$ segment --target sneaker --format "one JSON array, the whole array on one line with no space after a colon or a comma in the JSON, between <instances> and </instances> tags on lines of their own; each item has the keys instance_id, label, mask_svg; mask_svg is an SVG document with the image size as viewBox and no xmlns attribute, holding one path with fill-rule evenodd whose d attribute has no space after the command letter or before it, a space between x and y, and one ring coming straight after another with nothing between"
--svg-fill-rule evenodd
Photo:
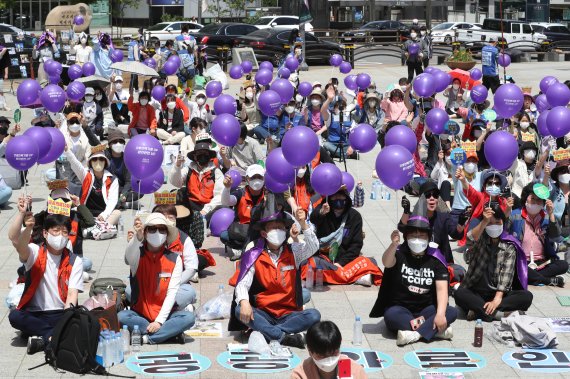
<instances>
[{"instance_id":1,"label":"sneaker","mask_svg":"<svg viewBox=\"0 0 570 379\"><path fill-rule=\"evenodd\" d=\"M439 333L436 333L435 337L439 339L450 340L453 338L453 332L452 327L448 327L443 333L437 332Z\"/></svg>"},{"instance_id":2,"label":"sneaker","mask_svg":"<svg viewBox=\"0 0 570 379\"><path fill-rule=\"evenodd\" d=\"M556 286L562 288L564 287L565 283L564 278L561 276L557 276L555 277L550 279L549 287L550 286Z\"/></svg>"},{"instance_id":3,"label":"sneaker","mask_svg":"<svg viewBox=\"0 0 570 379\"><path fill-rule=\"evenodd\" d=\"M142 337L142 344L148 344L150 343L148 337L147 333L146 335L145 333Z\"/></svg>"},{"instance_id":4,"label":"sneaker","mask_svg":"<svg viewBox=\"0 0 570 379\"><path fill-rule=\"evenodd\" d=\"M193 313L194 312L194 308L193 304L190 304L186 306L183 310L189 312Z\"/></svg>"},{"instance_id":5,"label":"sneaker","mask_svg":"<svg viewBox=\"0 0 570 379\"><path fill-rule=\"evenodd\" d=\"M370 273L359 278L354 284L361 285L366 287L370 287L372 284L372 277Z\"/></svg>"},{"instance_id":6,"label":"sneaker","mask_svg":"<svg viewBox=\"0 0 570 379\"><path fill-rule=\"evenodd\" d=\"M422 336L416 331L403 330L399 330L397 334L397 342L396 342L398 346L402 346L419 341L419 340Z\"/></svg>"},{"instance_id":7,"label":"sneaker","mask_svg":"<svg viewBox=\"0 0 570 379\"><path fill-rule=\"evenodd\" d=\"M281 345L299 348L300 349L305 349L305 339L303 334L301 333L297 333L293 334L286 334L281 342Z\"/></svg>"},{"instance_id":8,"label":"sneaker","mask_svg":"<svg viewBox=\"0 0 570 379\"><path fill-rule=\"evenodd\" d=\"M92 227L83 229L82 232L83 238L86 239L92 239L92 232L95 227L95 226Z\"/></svg>"},{"instance_id":9,"label":"sneaker","mask_svg":"<svg viewBox=\"0 0 570 379\"><path fill-rule=\"evenodd\" d=\"M474 311L473 310L469 310L466 316L467 321L472 321L476 320L477 317Z\"/></svg>"},{"instance_id":10,"label":"sneaker","mask_svg":"<svg viewBox=\"0 0 570 379\"><path fill-rule=\"evenodd\" d=\"M45 347L44 342L42 338L38 336L33 336L28 338L27 349L27 353L28 355L32 355L38 352L43 351Z\"/></svg>"},{"instance_id":11,"label":"sneaker","mask_svg":"<svg viewBox=\"0 0 570 379\"><path fill-rule=\"evenodd\" d=\"M194 283L198 283L199 279L198 271L197 273L196 271L193 276L190 279L190 281Z\"/></svg>"},{"instance_id":12,"label":"sneaker","mask_svg":"<svg viewBox=\"0 0 570 379\"><path fill-rule=\"evenodd\" d=\"M186 336L184 332L181 333L175 337L175 342L180 344L183 345L185 344L185 340Z\"/></svg>"},{"instance_id":13,"label":"sneaker","mask_svg":"<svg viewBox=\"0 0 570 379\"><path fill-rule=\"evenodd\" d=\"M236 261L240 259L242 254L242 250L240 249L235 249L231 248L232 256L230 257L230 261Z\"/></svg>"},{"instance_id":14,"label":"sneaker","mask_svg":"<svg viewBox=\"0 0 570 379\"><path fill-rule=\"evenodd\" d=\"M83 282L85 283L89 282L89 281L91 278L89 274L90 273L84 272L83 273Z\"/></svg>"}]
</instances>

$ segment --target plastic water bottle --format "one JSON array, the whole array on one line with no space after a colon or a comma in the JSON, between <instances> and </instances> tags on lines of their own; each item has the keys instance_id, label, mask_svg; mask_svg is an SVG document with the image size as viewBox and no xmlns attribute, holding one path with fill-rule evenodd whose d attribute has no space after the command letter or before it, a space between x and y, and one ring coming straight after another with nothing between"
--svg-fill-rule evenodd
<instances>
[{"instance_id":1,"label":"plastic water bottle","mask_svg":"<svg viewBox=\"0 0 570 379\"><path fill-rule=\"evenodd\" d=\"M323 271L322 269L318 269L316 272L316 281L315 286L317 290L322 290L323 284Z\"/></svg>"},{"instance_id":2,"label":"plastic water bottle","mask_svg":"<svg viewBox=\"0 0 570 379\"><path fill-rule=\"evenodd\" d=\"M123 362L124 360L123 348L122 343L122 337L121 332L117 332L116 335L116 348L117 356L116 354L117 360L117 364L119 364Z\"/></svg>"},{"instance_id":3,"label":"plastic water bottle","mask_svg":"<svg viewBox=\"0 0 570 379\"><path fill-rule=\"evenodd\" d=\"M125 233L124 222L124 218L123 220L122 214L119 219L119 231L120 235L124 235Z\"/></svg>"},{"instance_id":4,"label":"plastic water bottle","mask_svg":"<svg viewBox=\"0 0 570 379\"><path fill-rule=\"evenodd\" d=\"M132 351L135 352L139 352L142 344L142 336L138 325L135 325L131 337L131 341Z\"/></svg>"},{"instance_id":5,"label":"plastic water bottle","mask_svg":"<svg viewBox=\"0 0 570 379\"><path fill-rule=\"evenodd\" d=\"M224 285L222 284L220 284L218 290L218 296L223 295L224 293Z\"/></svg>"},{"instance_id":6,"label":"plastic water bottle","mask_svg":"<svg viewBox=\"0 0 570 379\"><path fill-rule=\"evenodd\" d=\"M370 193L370 198L371 200L375 200L377 199L376 195L377 189L376 190L377 184L375 179L372 183L372 185Z\"/></svg>"},{"instance_id":7,"label":"plastic water bottle","mask_svg":"<svg viewBox=\"0 0 570 379\"><path fill-rule=\"evenodd\" d=\"M354 346L358 346L362 345L363 334L362 329L362 323L360 317L361 316L356 316L355 319L353 330L353 344Z\"/></svg>"},{"instance_id":8,"label":"plastic water bottle","mask_svg":"<svg viewBox=\"0 0 570 379\"><path fill-rule=\"evenodd\" d=\"M314 282L314 273L313 269L311 265L309 265L306 278L305 285L305 289L306 287L309 291L310 290L313 288Z\"/></svg>"},{"instance_id":9,"label":"plastic water bottle","mask_svg":"<svg viewBox=\"0 0 570 379\"><path fill-rule=\"evenodd\" d=\"M207 225L207 221L205 217L205 216L202 217L203 223L204 235L204 239L208 237L207 228L208 230Z\"/></svg>"},{"instance_id":10,"label":"plastic water bottle","mask_svg":"<svg viewBox=\"0 0 570 379\"><path fill-rule=\"evenodd\" d=\"M105 369L106 368L110 368L112 364L112 347L111 343L110 336L106 336L105 338L104 347L103 361Z\"/></svg>"},{"instance_id":11,"label":"plastic water bottle","mask_svg":"<svg viewBox=\"0 0 570 379\"><path fill-rule=\"evenodd\" d=\"M122 345L123 357L127 356L130 352L130 333L127 325L123 325L123 327L121 335Z\"/></svg>"},{"instance_id":12,"label":"plastic water bottle","mask_svg":"<svg viewBox=\"0 0 570 379\"><path fill-rule=\"evenodd\" d=\"M103 360L104 348L103 341L102 337L99 337L99 340L96 355L96 361L99 365L103 366Z\"/></svg>"},{"instance_id":13,"label":"plastic water bottle","mask_svg":"<svg viewBox=\"0 0 570 379\"><path fill-rule=\"evenodd\" d=\"M482 347L483 341L483 324L481 319L477 319L475 326L474 335L474 339L473 346L476 347Z\"/></svg>"},{"instance_id":14,"label":"plastic water bottle","mask_svg":"<svg viewBox=\"0 0 570 379\"><path fill-rule=\"evenodd\" d=\"M391 199L391 193L389 188L388 187L384 187L384 200L390 201Z\"/></svg>"},{"instance_id":15,"label":"plastic water bottle","mask_svg":"<svg viewBox=\"0 0 570 379\"><path fill-rule=\"evenodd\" d=\"M377 180L378 184L377 182L376 192L377 190L376 197L377 199L384 200L384 187L383 183L379 180Z\"/></svg>"}]
</instances>

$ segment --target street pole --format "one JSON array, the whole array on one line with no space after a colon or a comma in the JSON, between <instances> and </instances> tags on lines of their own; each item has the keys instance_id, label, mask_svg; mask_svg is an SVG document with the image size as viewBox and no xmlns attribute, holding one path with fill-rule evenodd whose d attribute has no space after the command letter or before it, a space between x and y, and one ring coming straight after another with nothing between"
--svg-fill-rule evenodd
<instances>
[{"instance_id":1,"label":"street pole","mask_svg":"<svg viewBox=\"0 0 570 379\"><path fill-rule=\"evenodd\" d=\"M305 23L301 23L300 26L300 36L302 41L301 52L301 62L299 70L302 71L308 71L309 68L305 60Z\"/></svg>"},{"instance_id":2,"label":"street pole","mask_svg":"<svg viewBox=\"0 0 570 379\"><path fill-rule=\"evenodd\" d=\"M432 7L431 0L426 0L426 27L429 31L431 28L432 9Z\"/></svg>"},{"instance_id":3,"label":"street pole","mask_svg":"<svg viewBox=\"0 0 570 379\"><path fill-rule=\"evenodd\" d=\"M376 17L375 16L375 0L369 0L369 22L375 21Z\"/></svg>"},{"instance_id":4,"label":"street pole","mask_svg":"<svg viewBox=\"0 0 570 379\"><path fill-rule=\"evenodd\" d=\"M197 0L198 2L198 23L201 24L202 24L202 0Z\"/></svg>"}]
</instances>

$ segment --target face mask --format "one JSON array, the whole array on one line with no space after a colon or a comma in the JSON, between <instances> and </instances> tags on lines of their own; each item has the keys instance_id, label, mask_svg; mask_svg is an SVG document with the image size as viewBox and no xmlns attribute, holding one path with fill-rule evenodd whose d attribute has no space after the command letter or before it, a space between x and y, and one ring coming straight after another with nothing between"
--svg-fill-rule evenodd
<instances>
[{"instance_id":1,"label":"face mask","mask_svg":"<svg viewBox=\"0 0 570 379\"><path fill-rule=\"evenodd\" d=\"M284 230L278 229L274 229L267 232L267 234L266 241L275 246L281 246L284 242L286 238L286 231Z\"/></svg>"},{"instance_id":2,"label":"face mask","mask_svg":"<svg viewBox=\"0 0 570 379\"><path fill-rule=\"evenodd\" d=\"M368 104L370 108L374 108L377 104L375 100L370 100L368 103Z\"/></svg>"},{"instance_id":3,"label":"face mask","mask_svg":"<svg viewBox=\"0 0 570 379\"><path fill-rule=\"evenodd\" d=\"M449 165L450 165L452 164L450 156L446 156L445 158L445 162Z\"/></svg>"},{"instance_id":4,"label":"face mask","mask_svg":"<svg viewBox=\"0 0 570 379\"><path fill-rule=\"evenodd\" d=\"M417 37L417 33L410 33L410 37L413 39L415 39Z\"/></svg>"},{"instance_id":5,"label":"face mask","mask_svg":"<svg viewBox=\"0 0 570 379\"><path fill-rule=\"evenodd\" d=\"M115 153L123 153L124 151L125 145L122 143L116 143L112 145L111 148Z\"/></svg>"},{"instance_id":6,"label":"face mask","mask_svg":"<svg viewBox=\"0 0 570 379\"><path fill-rule=\"evenodd\" d=\"M295 99L297 103L301 103L303 100L303 96L299 95L296 95Z\"/></svg>"},{"instance_id":7,"label":"face mask","mask_svg":"<svg viewBox=\"0 0 570 379\"><path fill-rule=\"evenodd\" d=\"M93 162L92 165L93 170L97 172L100 172L104 170L105 164L104 162L96 161L98 162Z\"/></svg>"},{"instance_id":8,"label":"face mask","mask_svg":"<svg viewBox=\"0 0 570 379\"><path fill-rule=\"evenodd\" d=\"M407 89L407 86L401 86L400 89L401 87L401 91L405 93Z\"/></svg>"},{"instance_id":9,"label":"face mask","mask_svg":"<svg viewBox=\"0 0 570 379\"><path fill-rule=\"evenodd\" d=\"M411 251L414 255L423 255L428 246L428 241L424 239L416 238L412 238L407 241L409 247Z\"/></svg>"},{"instance_id":10,"label":"face mask","mask_svg":"<svg viewBox=\"0 0 570 379\"><path fill-rule=\"evenodd\" d=\"M197 157L197 163L201 166L203 167L207 165L210 160L211 159L207 156L203 155Z\"/></svg>"},{"instance_id":11,"label":"face mask","mask_svg":"<svg viewBox=\"0 0 570 379\"><path fill-rule=\"evenodd\" d=\"M495 185L490 185L486 187L486 192L491 196L498 196L500 193L500 187Z\"/></svg>"},{"instance_id":12,"label":"face mask","mask_svg":"<svg viewBox=\"0 0 570 379\"><path fill-rule=\"evenodd\" d=\"M502 234L503 230L503 225L487 225L485 229L486 233L492 238L497 238Z\"/></svg>"},{"instance_id":13,"label":"face mask","mask_svg":"<svg viewBox=\"0 0 570 379\"><path fill-rule=\"evenodd\" d=\"M249 187L255 191L258 191L262 189L264 184L264 180L262 179L254 179L249 181Z\"/></svg>"},{"instance_id":14,"label":"face mask","mask_svg":"<svg viewBox=\"0 0 570 379\"><path fill-rule=\"evenodd\" d=\"M285 106L285 112L289 114L291 114L295 111L295 107L291 106L287 106L286 108Z\"/></svg>"},{"instance_id":15,"label":"face mask","mask_svg":"<svg viewBox=\"0 0 570 379\"><path fill-rule=\"evenodd\" d=\"M536 152L533 150L525 150L524 153L524 158L530 160L530 161L534 160L536 156Z\"/></svg>"},{"instance_id":16,"label":"face mask","mask_svg":"<svg viewBox=\"0 0 570 379\"><path fill-rule=\"evenodd\" d=\"M297 173L297 177L301 178L305 175L306 171L306 168L300 168Z\"/></svg>"},{"instance_id":17,"label":"face mask","mask_svg":"<svg viewBox=\"0 0 570 379\"><path fill-rule=\"evenodd\" d=\"M447 134L440 134L440 140L443 141L447 141L449 139L449 135Z\"/></svg>"},{"instance_id":18,"label":"face mask","mask_svg":"<svg viewBox=\"0 0 570 379\"><path fill-rule=\"evenodd\" d=\"M93 102L94 98L94 96L88 95L90 96L85 96L85 102L89 103Z\"/></svg>"},{"instance_id":19,"label":"face mask","mask_svg":"<svg viewBox=\"0 0 570 379\"><path fill-rule=\"evenodd\" d=\"M140 103L141 106L146 106L148 103L148 99L140 99L139 103Z\"/></svg>"},{"instance_id":20,"label":"face mask","mask_svg":"<svg viewBox=\"0 0 570 379\"><path fill-rule=\"evenodd\" d=\"M62 235L55 236L49 233L48 232L47 239L47 244L53 249L57 251L62 250L67 245L68 239L68 238Z\"/></svg>"},{"instance_id":21,"label":"face mask","mask_svg":"<svg viewBox=\"0 0 570 379\"><path fill-rule=\"evenodd\" d=\"M168 102L167 104L167 108L171 110L175 109L176 105L176 102Z\"/></svg>"},{"instance_id":22,"label":"face mask","mask_svg":"<svg viewBox=\"0 0 570 379\"><path fill-rule=\"evenodd\" d=\"M426 32L424 31L420 31L421 36L425 36Z\"/></svg>"},{"instance_id":23,"label":"face mask","mask_svg":"<svg viewBox=\"0 0 570 379\"><path fill-rule=\"evenodd\" d=\"M87 41L88 40L84 38L83 37L80 41L82 45L85 45Z\"/></svg>"},{"instance_id":24,"label":"face mask","mask_svg":"<svg viewBox=\"0 0 570 379\"><path fill-rule=\"evenodd\" d=\"M464 165L464 169L467 173L472 174L476 172L477 170L477 164L472 162L469 162Z\"/></svg>"},{"instance_id":25,"label":"face mask","mask_svg":"<svg viewBox=\"0 0 570 379\"><path fill-rule=\"evenodd\" d=\"M560 183L567 184L570 182L570 173L565 173L567 174L562 174L558 176L558 180Z\"/></svg>"},{"instance_id":26,"label":"face mask","mask_svg":"<svg viewBox=\"0 0 570 379\"><path fill-rule=\"evenodd\" d=\"M69 131L73 133L75 133L79 132L81 128L80 124L68 124Z\"/></svg>"},{"instance_id":27,"label":"face mask","mask_svg":"<svg viewBox=\"0 0 570 379\"><path fill-rule=\"evenodd\" d=\"M311 102L312 106L316 107L321 105L321 104L320 100L313 99L312 101L311 99Z\"/></svg>"},{"instance_id":28,"label":"face mask","mask_svg":"<svg viewBox=\"0 0 570 379\"><path fill-rule=\"evenodd\" d=\"M205 103L205 99L201 97L199 98L198 98L196 102L197 102L197 104L201 106L202 105Z\"/></svg>"},{"instance_id":29,"label":"face mask","mask_svg":"<svg viewBox=\"0 0 570 379\"><path fill-rule=\"evenodd\" d=\"M250 100L253 99L253 92L246 92L246 98Z\"/></svg>"},{"instance_id":30,"label":"face mask","mask_svg":"<svg viewBox=\"0 0 570 379\"><path fill-rule=\"evenodd\" d=\"M330 204L333 209L343 210L345 208L346 204L346 200L344 199L337 199L335 200L331 200Z\"/></svg>"},{"instance_id":31,"label":"face mask","mask_svg":"<svg viewBox=\"0 0 570 379\"><path fill-rule=\"evenodd\" d=\"M151 246L156 248L161 246L165 244L167 236L166 234L162 234L157 231L153 233L147 233L146 236L146 240Z\"/></svg>"},{"instance_id":32,"label":"face mask","mask_svg":"<svg viewBox=\"0 0 570 379\"><path fill-rule=\"evenodd\" d=\"M533 216L539 213L543 208L541 205L537 204L531 204L527 202L525 205L527 210L528 214L533 215Z\"/></svg>"},{"instance_id":33,"label":"face mask","mask_svg":"<svg viewBox=\"0 0 570 379\"><path fill-rule=\"evenodd\" d=\"M529 122L520 122L520 126L521 128L526 130L526 128L527 130L530 124Z\"/></svg>"},{"instance_id":34,"label":"face mask","mask_svg":"<svg viewBox=\"0 0 570 379\"><path fill-rule=\"evenodd\" d=\"M123 83L117 83L115 84L115 88L117 91L121 91L123 87L122 84Z\"/></svg>"},{"instance_id":35,"label":"face mask","mask_svg":"<svg viewBox=\"0 0 570 379\"><path fill-rule=\"evenodd\" d=\"M459 89L459 85L455 84L452 86L454 90L458 90Z\"/></svg>"},{"instance_id":36,"label":"face mask","mask_svg":"<svg viewBox=\"0 0 570 379\"><path fill-rule=\"evenodd\" d=\"M102 100L103 96L101 95L97 95L96 94L95 99L98 101Z\"/></svg>"},{"instance_id":37,"label":"face mask","mask_svg":"<svg viewBox=\"0 0 570 379\"><path fill-rule=\"evenodd\" d=\"M482 135L482 131L480 130L475 130L473 133L474 137L477 138L478 138Z\"/></svg>"},{"instance_id":38,"label":"face mask","mask_svg":"<svg viewBox=\"0 0 570 379\"><path fill-rule=\"evenodd\" d=\"M340 355L336 356L332 356L319 360L314 359L316 358L312 358L314 363L318 368L324 372L330 373L330 372L334 371L337 366L340 356Z\"/></svg>"}]
</instances>

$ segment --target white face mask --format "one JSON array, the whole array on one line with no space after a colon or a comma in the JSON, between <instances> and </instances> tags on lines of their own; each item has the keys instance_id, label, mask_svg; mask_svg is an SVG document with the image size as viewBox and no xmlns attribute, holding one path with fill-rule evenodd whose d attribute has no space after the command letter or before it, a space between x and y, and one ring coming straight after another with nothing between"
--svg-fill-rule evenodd
<instances>
[{"instance_id":1,"label":"white face mask","mask_svg":"<svg viewBox=\"0 0 570 379\"><path fill-rule=\"evenodd\" d=\"M525 205L528 214L533 215L533 216L539 213L543 208L541 205L537 204L531 204L527 202Z\"/></svg>"},{"instance_id":2,"label":"white face mask","mask_svg":"<svg viewBox=\"0 0 570 379\"><path fill-rule=\"evenodd\" d=\"M176 105L176 102L172 101L167 103L167 108L171 110L175 109Z\"/></svg>"},{"instance_id":3,"label":"white face mask","mask_svg":"<svg viewBox=\"0 0 570 379\"><path fill-rule=\"evenodd\" d=\"M146 236L146 240L150 246L157 248L165 244L167 236L166 234L162 234L157 231L153 233L147 233Z\"/></svg>"},{"instance_id":4,"label":"white face mask","mask_svg":"<svg viewBox=\"0 0 570 379\"><path fill-rule=\"evenodd\" d=\"M450 165L452 164L450 156L446 156L445 158L445 162L449 165Z\"/></svg>"},{"instance_id":5,"label":"white face mask","mask_svg":"<svg viewBox=\"0 0 570 379\"><path fill-rule=\"evenodd\" d=\"M82 45L85 45L87 41L87 39L85 38L81 38L80 41Z\"/></svg>"},{"instance_id":6,"label":"white face mask","mask_svg":"<svg viewBox=\"0 0 570 379\"><path fill-rule=\"evenodd\" d=\"M105 167L105 163L103 162L97 161L92 163L92 169L97 172L99 172L103 171Z\"/></svg>"},{"instance_id":7,"label":"white face mask","mask_svg":"<svg viewBox=\"0 0 570 379\"><path fill-rule=\"evenodd\" d=\"M459 89L459 85L455 84L452 86L454 90L458 90Z\"/></svg>"},{"instance_id":8,"label":"white face mask","mask_svg":"<svg viewBox=\"0 0 570 379\"><path fill-rule=\"evenodd\" d=\"M103 96L99 94L100 95L96 95L95 98L98 102L99 101L102 100Z\"/></svg>"},{"instance_id":9,"label":"white face mask","mask_svg":"<svg viewBox=\"0 0 570 379\"><path fill-rule=\"evenodd\" d=\"M490 225L486 226L485 230L489 237L493 238L497 238L502 234L503 230L503 225L501 224L499 225Z\"/></svg>"},{"instance_id":10,"label":"white face mask","mask_svg":"<svg viewBox=\"0 0 570 379\"><path fill-rule=\"evenodd\" d=\"M264 180L262 179L253 179L249 181L249 187L255 191L258 191L262 189L264 184Z\"/></svg>"},{"instance_id":11,"label":"white face mask","mask_svg":"<svg viewBox=\"0 0 570 379\"><path fill-rule=\"evenodd\" d=\"M440 134L440 141L447 141L449 139L449 135L447 134Z\"/></svg>"},{"instance_id":12,"label":"white face mask","mask_svg":"<svg viewBox=\"0 0 570 379\"><path fill-rule=\"evenodd\" d=\"M75 133L79 132L81 128L81 125L79 124L68 124L68 128L70 132Z\"/></svg>"},{"instance_id":13,"label":"white face mask","mask_svg":"<svg viewBox=\"0 0 570 379\"><path fill-rule=\"evenodd\" d=\"M421 36L425 36L426 32L424 31L420 31Z\"/></svg>"},{"instance_id":14,"label":"white face mask","mask_svg":"<svg viewBox=\"0 0 570 379\"><path fill-rule=\"evenodd\" d=\"M60 234L61 235L56 236L52 235L48 231L46 241L47 239L47 244L53 249L57 251L62 250L66 246L68 241L68 237L66 237Z\"/></svg>"},{"instance_id":15,"label":"white face mask","mask_svg":"<svg viewBox=\"0 0 570 379\"><path fill-rule=\"evenodd\" d=\"M281 229L274 229L267 232L267 234L266 241L275 246L281 246L284 242L286 238L286 231Z\"/></svg>"},{"instance_id":16,"label":"white face mask","mask_svg":"<svg viewBox=\"0 0 570 379\"><path fill-rule=\"evenodd\" d=\"M123 153L125 148L125 144L121 143L116 143L112 145L111 148L115 153Z\"/></svg>"},{"instance_id":17,"label":"white face mask","mask_svg":"<svg viewBox=\"0 0 570 379\"><path fill-rule=\"evenodd\" d=\"M486 192L491 196L498 196L500 193L500 187L495 185L490 185L486 187Z\"/></svg>"},{"instance_id":18,"label":"white face mask","mask_svg":"<svg viewBox=\"0 0 570 379\"><path fill-rule=\"evenodd\" d=\"M305 175L306 171L306 168L300 168L297 173L297 177L301 178Z\"/></svg>"},{"instance_id":19,"label":"white face mask","mask_svg":"<svg viewBox=\"0 0 570 379\"><path fill-rule=\"evenodd\" d=\"M477 172L477 168L478 168L476 163L472 162L468 162L464 165L464 169L467 173L472 174L476 172Z\"/></svg>"},{"instance_id":20,"label":"white face mask","mask_svg":"<svg viewBox=\"0 0 570 379\"><path fill-rule=\"evenodd\" d=\"M200 104L200 106L204 104L205 103L205 99L203 97L199 97L196 101L199 106Z\"/></svg>"},{"instance_id":21,"label":"white face mask","mask_svg":"<svg viewBox=\"0 0 570 379\"><path fill-rule=\"evenodd\" d=\"M570 173L565 173L567 174L562 174L558 176L558 181L561 183L566 184L570 183Z\"/></svg>"},{"instance_id":22,"label":"white face mask","mask_svg":"<svg viewBox=\"0 0 570 379\"><path fill-rule=\"evenodd\" d=\"M320 100L314 99L311 100L311 105L315 107L320 106L321 104Z\"/></svg>"},{"instance_id":23,"label":"white face mask","mask_svg":"<svg viewBox=\"0 0 570 379\"><path fill-rule=\"evenodd\" d=\"M295 107L291 106L287 106L286 108L285 106L285 112L289 114L291 114L295 111Z\"/></svg>"},{"instance_id":24,"label":"white face mask","mask_svg":"<svg viewBox=\"0 0 570 379\"><path fill-rule=\"evenodd\" d=\"M94 96L88 95L89 96L85 96L85 102L89 103L93 102L94 98Z\"/></svg>"},{"instance_id":25,"label":"white face mask","mask_svg":"<svg viewBox=\"0 0 570 379\"><path fill-rule=\"evenodd\" d=\"M123 87L122 83L115 83L115 88L117 91L121 91Z\"/></svg>"},{"instance_id":26,"label":"white face mask","mask_svg":"<svg viewBox=\"0 0 570 379\"><path fill-rule=\"evenodd\" d=\"M146 106L148 103L148 99L141 99L139 102L141 106Z\"/></svg>"},{"instance_id":27,"label":"white face mask","mask_svg":"<svg viewBox=\"0 0 570 379\"><path fill-rule=\"evenodd\" d=\"M51 120L55 122L56 120L57 122L58 117L58 113L54 112L48 112L48 114Z\"/></svg>"},{"instance_id":28,"label":"white face mask","mask_svg":"<svg viewBox=\"0 0 570 379\"><path fill-rule=\"evenodd\" d=\"M337 366L340 356L341 355L336 355L338 356L333 356L318 360L314 358L312 358L315 364L321 371L329 373L335 370Z\"/></svg>"},{"instance_id":29,"label":"white face mask","mask_svg":"<svg viewBox=\"0 0 570 379\"><path fill-rule=\"evenodd\" d=\"M529 122L520 122L520 127L525 130L528 129L528 128L530 124Z\"/></svg>"},{"instance_id":30,"label":"white face mask","mask_svg":"<svg viewBox=\"0 0 570 379\"><path fill-rule=\"evenodd\" d=\"M525 150L524 153L524 158L529 160L530 161L534 160L536 156L536 152L533 150Z\"/></svg>"},{"instance_id":31,"label":"white face mask","mask_svg":"<svg viewBox=\"0 0 570 379\"><path fill-rule=\"evenodd\" d=\"M428 240L423 239L419 238L413 238L407 240L408 245L413 255L423 255L428 246Z\"/></svg>"},{"instance_id":32,"label":"white face mask","mask_svg":"<svg viewBox=\"0 0 570 379\"><path fill-rule=\"evenodd\" d=\"M251 100L252 98L253 100L253 92L246 92L246 98Z\"/></svg>"},{"instance_id":33,"label":"white face mask","mask_svg":"<svg viewBox=\"0 0 570 379\"><path fill-rule=\"evenodd\" d=\"M480 130L477 130L473 131L473 134L475 138L479 138L482 134L482 131Z\"/></svg>"},{"instance_id":34,"label":"white face mask","mask_svg":"<svg viewBox=\"0 0 570 379\"><path fill-rule=\"evenodd\" d=\"M374 100L370 100L369 102L368 100L368 105L370 108L374 108L377 104L378 103Z\"/></svg>"},{"instance_id":35,"label":"white face mask","mask_svg":"<svg viewBox=\"0 0 570 379\"><path fill-rule=\"evenodd\" d=\"M403 93L405 93L407 89L407 86L401 86L400 88Z\"/></svg>"},{"instance_id":36,"label":"white face mask","mask_svg":"<svg viewBox=\"0 0 570 379\"><path fill-rule=\"evenodd\" d=\"M296 95L295 99L297 103L301 103L303 100L303 96L302 96L298 94L299 95Z\"/></svg>"},{"instance_id":37,"label":"white face mask","mask_svg":"<svg viewBox=\"0 0 570 379\"><path fill-rule=\"evenodd\" d=\"M411 34L410 32L410 36L413 40L414 39L417 37L417 33L412 32Z\"/></svg>"}]
</instances>

